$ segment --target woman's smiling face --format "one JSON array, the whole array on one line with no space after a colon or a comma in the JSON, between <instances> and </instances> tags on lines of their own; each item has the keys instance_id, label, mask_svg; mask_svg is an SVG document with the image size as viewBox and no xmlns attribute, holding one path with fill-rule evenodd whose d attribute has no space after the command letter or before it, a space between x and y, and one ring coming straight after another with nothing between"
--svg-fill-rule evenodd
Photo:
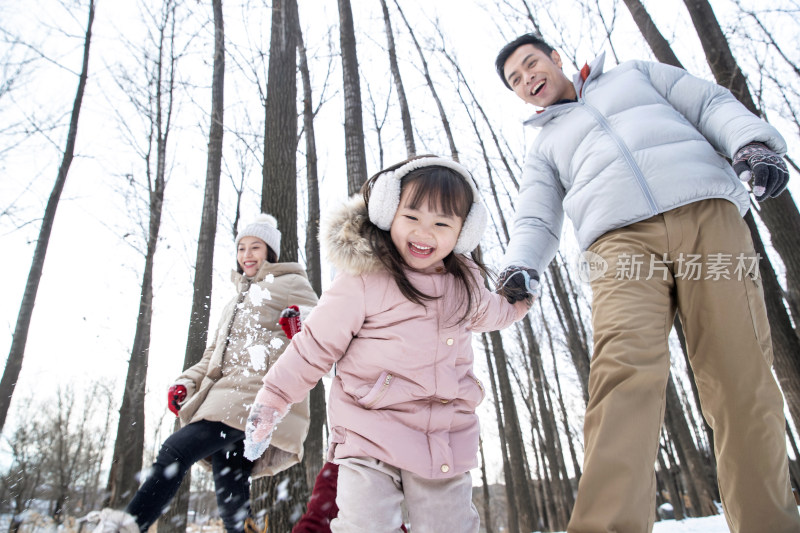
<instances>
[{"instance_id":1,"label":"woman's smiling face","mask_svg":"<svg viewBox=\"0 0 800 533\"><path fill-rule=\"evenodd\" d=\"M240 239L237 248L237 261L246 276L251 277L257 273L262 264L266 261L268 248L265 242L256 237L247 236Z\"/></svg>"}]
</instances>

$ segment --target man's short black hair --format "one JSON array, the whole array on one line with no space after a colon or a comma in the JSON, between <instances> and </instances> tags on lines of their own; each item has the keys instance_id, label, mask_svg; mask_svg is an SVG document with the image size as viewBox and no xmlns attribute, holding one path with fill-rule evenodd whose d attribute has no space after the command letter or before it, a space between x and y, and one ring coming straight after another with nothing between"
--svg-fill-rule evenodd
<instances>
[{"instance_id":1,"label":"man's short black hair","mask_svg":"<svg viewBox=\"0 0 800 533\"><path fill-rule=\"evenodd\" d=\"M550 45L545 42L539 34L533 33L527 33L518 37L504 46L497 55L495 62L495 67L498 74L506 87L512 89L505 77L504 72L504 66L509 57L521 46L528 44L532 45L549 56L554 50Z\"/></svg>"}]
</instances>

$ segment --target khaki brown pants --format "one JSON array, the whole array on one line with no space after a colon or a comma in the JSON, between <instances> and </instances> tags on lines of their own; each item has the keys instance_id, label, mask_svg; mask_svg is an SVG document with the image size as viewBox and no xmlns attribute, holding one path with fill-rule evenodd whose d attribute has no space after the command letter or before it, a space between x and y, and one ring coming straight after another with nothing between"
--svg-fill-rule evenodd
<instances>
[{"instance_id":1,"label":"khaki brown pants","mask_svg":"<svg viewBox=\"0 0 800 533\"><path fill-rule=\"evenodd\" d=\"M789 482L782 395L771 373L772 350L762 288L749 231L734 205L726 200L716 199L693 203L603 235L590 249L609 263L605 274L592 281L594 344L589 383L589 402L585 418L585 450L584 469L568 531L572 533L639 533L652 531L655 514L655 464L665 404L665 392L670 366L668 340L676 310L682 323L704 415L714 432L720 493L728 525L733 533L787 533L800 531L800 520Z\"/></svg>"},{"instance_id":2,"label":"khaki brown pants","mask_svg":"<svg viewBox=\"0 0 800 533\"><path fill-rule=\"evenodd\" d=\"M399 533L402 522L401 505L405 500L412 533L477 533L479 529L479 515L472 503L472 481L469 472L444 479L428 479L371 458L361 457L336 460L339 467L338 487L336 501L339 511L338 516L331 523L331 533Z\"/></svg>"}]
</instances>

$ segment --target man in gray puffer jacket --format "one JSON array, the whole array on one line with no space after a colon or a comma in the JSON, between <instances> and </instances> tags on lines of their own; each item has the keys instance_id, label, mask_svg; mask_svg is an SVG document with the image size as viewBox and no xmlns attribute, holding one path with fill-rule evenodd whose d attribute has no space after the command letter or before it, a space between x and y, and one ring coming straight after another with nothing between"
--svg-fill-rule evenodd
<instances>
[{"instance_id":1,"label":"man in gray puffer jacket","mask_svg":"<svg viewBox=\"0 0 800 533\"><path fill-rule=\"evenodd\" d=\"M753 191L758 201L781 193L789 176L781 156L787 148L778 131L747 111L726 89L666 65L641 61L628 61L604 73L602 55L570 80L562 73L560 55L534 34L526 34L503 47L495 66L504 84L526 102L543 109L525 123L540 129L526 157L513 229L498 287L511 302L535 291L539 276L558 250L564 212L572 220L582 251L596 270L591 270L594 343L585 426L584 469L568 531L572 533L609 531L637 533L653 530L655 504L655 464L670 366L667 340L677 311L680 318L705 417L714 430L720 492L729 528L734 532L799 532L800 520L789 482L782 395L771 373L772 347L755 251L743 217L751 201L742 181L754 178Z\"/></svg>"}]
</instances>

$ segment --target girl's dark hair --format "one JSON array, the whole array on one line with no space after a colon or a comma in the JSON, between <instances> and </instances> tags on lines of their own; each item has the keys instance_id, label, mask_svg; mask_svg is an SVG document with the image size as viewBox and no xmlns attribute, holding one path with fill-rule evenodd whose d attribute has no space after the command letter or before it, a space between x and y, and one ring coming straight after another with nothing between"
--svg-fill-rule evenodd
<instances>
[{"instance_id":1,"label":"girl's dark hair","mask_svg":"<svg viewBox=\"0 0 800 533\"><path fill-rule=\"evenodd\" d=\"M429 207L451 216L459 216L464 222L474 201L472 189L463 176L450 168L439 166L428 166L411 171L401 179L401 194L408 186L413 186L412 196L407 200L410 207L416 208L426 201ZM403 295L414 303L424 305L424 301L436 300L438 297L428 295L415 287L406 276L405 270L411 268L404 260L392 241L390 231L380 229L367 219L361 227L361 233L368 241L374 254L394 279ZM461 255L451 251L443 260L446 270L459 281L466 297L466 305L458 323L465 321L470 315L478 290L468 264ZM405 160L379 172L366 181L360 191L368 207L372 190L377 179L384 173L395 170L413 160L428 157L437 157L432 155L422 155ZM487 269L480 259L480 253L477 249L471 253L473 261L484 275L488 275Z\"/></svg>"},{"instance_id":2,"label":"girl's dark hair","mask_svg":"<svg viewBox=\"0 0 800 533\"><path fill-rule=\"evenodd\" d=\"M278 257L276 253L272 249L269 245L266 245L267 249L266 261L270 263L278 263ZM245 274L241 266L237 260L236 265L236 269L239 274Z\"/></svg>"}]
</instances>

